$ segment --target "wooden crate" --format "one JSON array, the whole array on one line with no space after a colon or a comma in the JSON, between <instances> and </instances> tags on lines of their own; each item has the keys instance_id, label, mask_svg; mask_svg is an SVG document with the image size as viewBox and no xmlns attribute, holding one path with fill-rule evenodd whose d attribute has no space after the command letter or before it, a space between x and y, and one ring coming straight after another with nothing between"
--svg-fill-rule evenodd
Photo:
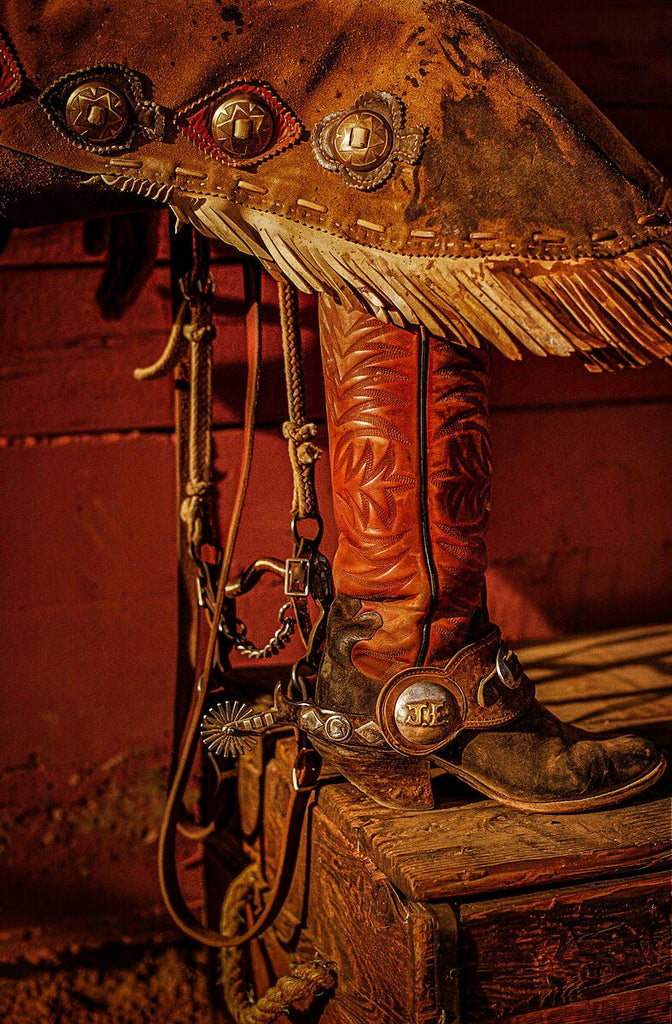
<instances>
[{"instance_id":1,"label":"wooden crate","mask_svg":"<svg viewBox=\"0 0 672 1024\"><path fill-rule=\"evenodd\" d=\"M642 798L618 808L574 815L525 814L488 801L449 780L442 785L440 806L430 812L406 813L380 808L338 778L323 784L312 809L309 846L304 845L291 896L273 931L265 933L263 958L256 950L257 981L285 972L291 957L313 950L335 965L339 977L336 993L308 1018L322 1024L584 1024L670 1024L670 863L672 856L669 785L665 780ZM523 650L524 660L539 683L539 696L562 717L598 731L627 725L670 747L672 629L661 625L535 645ZM293 740L284 736L245 760L240 775L241 810L248 847L270 878L277 862L279 835L289 796Z\"/></svg>"}]
</instances>

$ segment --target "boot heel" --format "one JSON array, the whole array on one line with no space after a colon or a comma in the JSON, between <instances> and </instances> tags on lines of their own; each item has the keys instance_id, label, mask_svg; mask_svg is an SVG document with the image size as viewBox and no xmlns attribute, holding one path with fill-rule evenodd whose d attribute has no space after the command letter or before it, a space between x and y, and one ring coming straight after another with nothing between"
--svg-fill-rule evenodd
<instances>
[{"instance_id":1,"label":"boot heel","mask_svg":"<svg viewBox=\"0 0 672 1024\"><path fill-rule=\"evenodd\" d=\"M368 750L361 747L354 748L333 743L327 743L310 738L312 743L327 765L335 769L364 794L383 806L396 809L426 810L435 807L430 778L430 762L428 758L415 758L398 754L393 751Z\"/></svg>"}]
</instances>

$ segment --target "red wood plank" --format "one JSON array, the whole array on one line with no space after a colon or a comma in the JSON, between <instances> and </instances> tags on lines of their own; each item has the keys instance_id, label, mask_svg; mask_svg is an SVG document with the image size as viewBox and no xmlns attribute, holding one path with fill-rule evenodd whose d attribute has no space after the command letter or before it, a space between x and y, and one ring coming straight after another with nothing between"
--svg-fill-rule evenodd
<instances>
[{"instance_id":1,"label":"red wood plank","mask_svg":"<svg viewBox=\"0 0 672 1024\"><path fill-rule=\"evenodd\" d=\"M622 992L613 993L598 1000L549 1009L511 1018L508 1024L585 1024L589 1021L593 1024L669 1024L672 1013L672 991L670 983Z\"/></svg>"},{"instance_id":2,"label":"red wood plank","mask_svg":"<svg viewBox=\"0 0 672 1024\"><path fill-rule=\"evenodd\" d=\"M7 763L21 762L31 750L54 764L109 758L129 745L162 743L170 726L175 632L173 475L170 439L145 437L8 448L0 451L3 520L0 547L5 568L0 599L3 628L4 699L0 707L0 731L3 736L3 760Z\"/></svg>"},{"instance_id":3,"label":"red wood plank","mask_svg":"<svg viewBox=\"0 0 672 1024\"><path fill-rule=\"evenodd\" d=\"M7 434L54 434L85 431L171 428L173 417L172 384L166 379L153 382L135 382L133 368L153 363L165 346L171 324L169 270L159 266L135 305L121 322L103 321L94 299L101 269L58 267L30 270L9 268L0 271L0 299L3 311L3 333L0 342L0 432ZM247 373L242 272L239 265L215 266L217 337L215 344L215 421L219 424L242 423L245 383ZM259 409L259 422L280 422L286 418L286 404L275 284L267 277L263 278L264 364ZM320 416L323 400L316 330L315 300L302 296L301 315L306 356L306 376L309 415Z\"/></svg>"},{"instance_id":4,"label":"red wood plank","mask_svg":"<svg viewBox=\"0 0 672 1024\"><path fill-rule=\"evenodd\" d=\"M516 637L538 637L666 619L672 606L672 518L672 476L669 471L669 440L672 427L672 403L557 411L503 412L493 416L494 481L490 544L489 590L492 614Z\"/></svg>"},{"instance_id":5,"label":"red wood plank","mask_svg":"<svg viewBox=\"0 0 672 1024\"><path fill-rule=\"evenodd\" d=\"M669 982L672 961L671 905L669 872L609 881L460 905L460 942L464 961L462 967L465 1024L481 1024L536 1013L544 1020L543 1011L555 1011L558 1020L581 1019L576 1012L613 995ZM516 935L515 943L506 941L509 935ZM586 1020L600 1019L589 1012Z\"/></svg>"},{"instance_id":6,"label":"red wood plank","mask_svg":"<svg viewBox=\"0 0 672 1024\"><path fill-rule=\"evenodd\" d=\"M672 366L658 362L642 368L609 373L589 374L576 358L538 358L528 354L520 362L512 362L499 353L494 353L490 398L491 411L534 409L542 411L546 408L631 403L642 399L649 400L671 399L672 395Z\"/></svg>"}]
</instances>

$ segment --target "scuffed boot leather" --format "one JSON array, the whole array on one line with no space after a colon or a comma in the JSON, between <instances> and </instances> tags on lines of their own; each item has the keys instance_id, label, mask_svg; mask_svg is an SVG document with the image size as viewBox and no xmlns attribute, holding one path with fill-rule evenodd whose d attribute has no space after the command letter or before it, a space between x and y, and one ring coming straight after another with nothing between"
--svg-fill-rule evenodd
<instances>
[{"instance_id":1,"label":"scuffed boot leather","mask_svg":"<svg viewBox=\"0 0 672 1024\"><path fill-rule=\"evenodd\" d=\"M513 723L491 731L466 733L436 756L437 763L484 794L516 808L552 813L574 812L612 805L635 795L652 785L665 771L665 761L653 745L645 739L630 735L607 737L597 735L562 722L534 699L527 713Z\"/></svg>"}]
</instances>

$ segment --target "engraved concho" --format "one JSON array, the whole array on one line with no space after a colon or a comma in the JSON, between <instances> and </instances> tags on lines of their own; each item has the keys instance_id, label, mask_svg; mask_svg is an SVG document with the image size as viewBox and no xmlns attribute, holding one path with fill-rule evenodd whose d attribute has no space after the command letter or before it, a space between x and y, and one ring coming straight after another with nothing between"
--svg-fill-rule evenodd
<instances>
[{"instance_id":1,"label":"engraved concho","mask_svg":"<svg viewBox=\"0 0 672 1024\"><path fill-rule=\"evenodd\" d=\"M110 142L119 138L127 127L129 120L129 108L127 100L120 90L102 81L93 80L76 86L69 95L65 109L65 121L72 132L83 140L94 144Z\"/></svg>"},{"instance_id":2,"label":"engraved concho","mask_svg":"<svg viewBox=\"0 0 672 1024\"><path fill-rule=\"evenodd\" d=\"M378 720L385 738L396 749L408 754L419 756L427 755L448 743L458 731L466 713L466 704L464 696L458 686L440 670L424 669L410 669L402 672L391 679L381 693L378 702Z\"/></svg>"},{"instance_id":3,"label":"engraved concho","mask_svg":"<svg viewBox=\"0 0 672 1024\"><path fill-rule=\"evenodd\" d=\"M349 110L334 111L326 115L314 128L312 134L312 149L318 164L326 170L339 173L349 185L362 191L372 191L387 182L398 163L414 165L421 159L425 130L422 126L406 127L405 122L405 106L400 98L383 91L370 91L361 95Z\"/></svg>"},{"instance_id":4,"label":"engraved concho","mask_svg":"<svg viewBox=\"0 0 672 1024\"><path fill-rule=\"evenodd\" d=\"M211 126L212 136L219 145L229 156L240 159L257 156L266 150L273 138L274 128L273 118L267 107L257 98L248 94L234 94L223 99L213 112Z\"/></svg>"},{"instance_id":5,"label":"engraved concho","mask_svg":"<svg viewBox=\"0 0 672 1024\"><path fill-rule=\"evenodd\" d=\"M338 159L345 166L355 170L366 171L376 168L385 162L392 147L393 137L392 127L386 119L374 111L364 109L351 112L345 115L336 128L333 137L333 148Z\"/></svg>"}]
</instances>

